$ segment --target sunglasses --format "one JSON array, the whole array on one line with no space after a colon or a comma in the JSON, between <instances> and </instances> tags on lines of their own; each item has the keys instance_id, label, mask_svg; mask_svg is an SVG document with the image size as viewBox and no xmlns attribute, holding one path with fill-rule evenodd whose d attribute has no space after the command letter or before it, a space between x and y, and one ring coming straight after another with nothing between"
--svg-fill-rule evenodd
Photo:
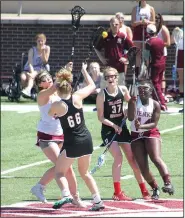
<instances>
[{"instance_id":1,"label":"sunglasses","mask_svg":"<svg viewBox=\"0 0 185 218\"><path fill-rule=\"evenodd\" d=\"M107 75L109 76L105 76L104 79L107 80L110 78L112 79L116 79L117 77L117 75Z\"/></svg>"}]
</instances>

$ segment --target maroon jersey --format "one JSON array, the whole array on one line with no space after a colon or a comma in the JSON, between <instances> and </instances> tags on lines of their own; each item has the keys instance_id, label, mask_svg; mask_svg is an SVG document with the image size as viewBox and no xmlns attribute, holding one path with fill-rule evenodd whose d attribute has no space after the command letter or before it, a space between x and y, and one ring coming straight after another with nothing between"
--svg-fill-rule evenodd
<instances>
[{"instance_id":1,"label":"maroon jersey","mask_svg":"<svg viewBox=\"0 0 185 218\"><path fill-rule=\"evenodd\" d=\"M149 50L150 50L151 62L150 60L151 65L156 66L160 65L164 65L165 64L164 47L164 41L156 36L152 37L151 37L147 40L146 41L146 49Z\"/></svg>"},{"instance_id":2,"label":"maroon jersey","mask_svg":"<svg viewBox=\"0 0 185 218\"><path fill-rule=\"evenodd\" d=\"M112 32L108 32L108 36L105 38L101 37L97 45L96 44L96 49L100 50L104 48L104 54L106 59L107 57L108 61L108 65L117 69L119 73L120 72L124 72L124 64L119 61L120 58L124 56L123 53L124 50L128 50L129 48L133 46L133 42L129 39L128 39L124 33L120 32L119 31L115 37L112 34Z\"/></svg>"}]
</instances>

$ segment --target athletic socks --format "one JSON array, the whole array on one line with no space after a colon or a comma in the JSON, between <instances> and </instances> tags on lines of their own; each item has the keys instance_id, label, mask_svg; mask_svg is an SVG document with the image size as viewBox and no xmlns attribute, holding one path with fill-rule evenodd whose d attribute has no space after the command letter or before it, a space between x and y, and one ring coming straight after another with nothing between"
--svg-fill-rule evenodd
<instances>
[{"instance_id":1,"label":"athletic socks","mask_svg":"<svg viewBox=\"0 0 185 218\"><path fill-rule=\"evenodd\" d=\"M62 192L62 198L71 196L71 195L68 189L63 189Z\"/></svg>"},{"instance_id":2,"label":"athletic socks","mask_svg":"<svg viewBox=\"0 0 185 218\"><path fill-rule=\"evenodd\" d=\"M120 182L114 182L114 192L115 194L119 194L121 191L121 187Z\"/></svg>"},{"instance_id":3,"label":"athletic socks","mask_svg":"<svg viewBox=\"0 0 185 218\"><path fill-rule=\"evenodd\" d=\"M140 183L139 186L142 193L147 192L148 191L144 182L142 183Z\"/></svg>"},{"instance_id":4,"label":"athletic socks","mask_svg":"<svg viewBox=\"0 0 185 218\"><path fill-rule=\"evenodd\" d=\"M100 193L96 193L92 195L94 202L94 203L98 204L97 203L101 202L101 198L99 194Z\"/></svg>"}]
</instances>

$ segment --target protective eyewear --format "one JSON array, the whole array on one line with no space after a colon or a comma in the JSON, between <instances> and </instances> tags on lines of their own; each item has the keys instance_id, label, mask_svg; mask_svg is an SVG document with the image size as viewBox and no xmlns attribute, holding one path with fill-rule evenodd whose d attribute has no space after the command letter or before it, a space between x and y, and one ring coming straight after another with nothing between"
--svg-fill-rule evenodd
<instances>
[{"instance_id":1,"label":"protective eyewear","mask_svg":"<svg viewBox=\"0 0 185 218\"><path fill-rule=\"evenodd\" d=\"M115 79L117 78L117 75L108 75L103 78L106 80L110 79L108 78Z\"/></svg>"}]
</instances>

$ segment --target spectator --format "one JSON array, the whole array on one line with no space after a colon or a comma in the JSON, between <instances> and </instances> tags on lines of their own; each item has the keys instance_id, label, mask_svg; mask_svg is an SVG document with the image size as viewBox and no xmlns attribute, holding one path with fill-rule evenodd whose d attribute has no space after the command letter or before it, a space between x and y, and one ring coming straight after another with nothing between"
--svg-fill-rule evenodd
<instances>
[{"instance_id":1,"label":"spectator","mask_svg":"<svg viewBox=\"0 0 185 218\"><path fill-rule=\"evenodd\" d=\"M37 46L33 46L32 49L31 47L28 53L28 60L24 67L24 71L21 74L21 84L23 88L22 91L23 96L31 97L31 90L34 84L34 80L37 74L43 69L49 71L49 67L48 62L50 54L50 46L46 45L46 38L45 34L41 33L39 34L37 34L35 38L36 40Z\"/></svg>"},{"instance_id":2,"label":"spectator","mask_svg":"<svg viewBox=\"0 0 185 218\"><path fill-rule=\"evenodd\" d=\"M124 56L123 51L128 49L133 46L133 43L124 33L120 32L120 25L119 21L116 17L112 17L110 20L110 31L108 32L108 36L105 38L101 37L99 41L96 46L95 50L98 56L104 65L113 67L118 70L119 76L118 85L124 85L125 83L125 71L124 73L125 67L125 63L128 63L128 61ZM104 50L104 54L100 53L100 52L103 48Z\"/></svg>"},{"instance_id":3,"label":"spectator","mask_svg":"<svg viewBox=\"0 0 185 218\"><path fill-rule=\"evenodd\" d=\"M135 6L132 11L131 18L131 23L133 30L133 40L135 45L141 49L143 48L142 46L146 39L146 34L147 36L146 30L146 26L149 24L155 24L155 11L153 7L148 4L147 3L146 1L142 0L140 2L139 0L139 5ZM137 75L139 72L139 68L141 65L141 57L139 54L136 59L136 67ZM144 32L144 37L143 35Z\"/></svg>"},{"instance_id":4,"label":"spectator","mask_svg":"<svg viewBox=\"0 0 185 218\"><path fill-rule=\"evenodd\" d=\"M173 31L171 37L171 44L177 43L178 52L177 57L177 69L179 81L179 89L180 97L178 101L179 104L182 105L184 104L184 31L178 27L175 27ZM180 40L177 42L175 42L175 40L174 35L177 34L180 36ZM183 17L182 20L183 22Z\"/></svg>"},{"instance_id":5,"label":"spectator","mask_svg":"<svg viewBox=\"0 0 185 218\"><path fill-rule=\"evenodd\" d=\"M161 14L157 13L159 14L156 14L156 23L157 33L157 37L158 37L164 41L164 49L165 65L165 69L166 67L167 51L167 47L169 47L171 43L170 42L170 33L168 29L164 24L163 18ZM165 72L164 70L163 75L161 86L162 92L164 97L166 93L166 85Z\"/></svg>"},{"instance_id":6,"label":"spectator","mask_svg":"<svg viewBox=\"0 0 185 218\"><path fill-rule=\"evenodd\" d=\"M130 27L125 25L124 22L124 16L122 12L117 12L115 15L118 19L120 23L120 27L119 31L123 33L132 41L133 39L133 35L132 31ZM128 64L125 62L125 67L124 71L126 75L127 72ZM127 52L126 50L123 51L125 55Z\"/></svg>"},{"instance_id":7,"label":"spectator","mask_svg":"<svg viewBox=\"0 0 185 218\"><path fill-rule=\"evenodd\" d=\"M100 70L100 66L98 62L91 62L89 66L89 74L93 80L96 86L96 88L94 92L87 98L89 98L93 100L96 100L96 97L98 93L99 93L101 89L105 87L105 83L104 79L103 74ZM85 79L81 85L80 83L80 87L85 87L87 85L85 81Z\"/></svg>"}]
</instances>

